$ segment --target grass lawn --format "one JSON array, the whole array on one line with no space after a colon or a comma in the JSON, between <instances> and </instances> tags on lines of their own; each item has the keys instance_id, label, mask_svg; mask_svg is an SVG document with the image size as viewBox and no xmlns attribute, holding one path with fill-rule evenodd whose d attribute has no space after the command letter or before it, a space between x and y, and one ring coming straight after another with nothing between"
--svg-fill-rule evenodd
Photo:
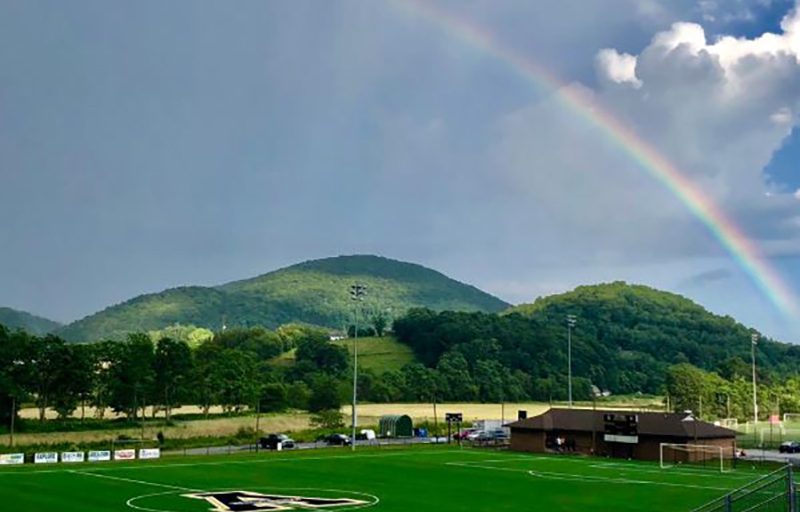
<instances>
[{"instance_id":1,"label":"grass lawn","mask_svg":"<svg viewBox=\"0 0 800 512\"><path fill-rule=\"evenodd\" d=\"M258 494L307 497L342 500L330 510L352 510L365 507L383 511L574 511L634 511L687 511L758 477L760 473L750 468L726 473L688 468L659 469L657 464L606 459L560 456L547 456L430 446L431 447L362 449L354 454L346 449L315 450L252 455L206 457L168 457L153 461L14 467L0 468L0 502L5 510L85 512L129 511L168 512L198 512L212 510L294 510L306 508L297 503L280 505L274 500L267 504ZM229 509L213 502L208 492L229 503ZM242 490L253 494L230 493Z\"/></svg>"}]
</instances>

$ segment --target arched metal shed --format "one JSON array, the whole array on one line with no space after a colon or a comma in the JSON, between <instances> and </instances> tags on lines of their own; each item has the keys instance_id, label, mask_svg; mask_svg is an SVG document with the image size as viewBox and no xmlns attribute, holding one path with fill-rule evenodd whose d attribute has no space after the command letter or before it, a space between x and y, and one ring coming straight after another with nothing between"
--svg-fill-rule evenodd
<instances>
[{"instance_id":1,"label":"arched metal shed","mask_svg":"<svg viewBox=\"0 0 800 512\"><path fill-rule=\"evenodd\" d=\"M379 429L381 437L413 437L413 424L409 415L387 415L381 417L379 421Z\"/></svg>"}]
</instances>

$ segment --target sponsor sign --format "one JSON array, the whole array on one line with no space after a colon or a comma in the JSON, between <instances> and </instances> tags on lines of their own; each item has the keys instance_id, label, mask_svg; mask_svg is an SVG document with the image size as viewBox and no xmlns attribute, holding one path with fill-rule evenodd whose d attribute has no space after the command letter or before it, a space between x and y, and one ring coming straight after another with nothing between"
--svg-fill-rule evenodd
<instances>
[{"instance_id":1,"label":"sponsor sign","mask_svg":"<svg viewBox=\"0 0 800 512\"><path fill-rule=\"evenodd\" d=\"M123 450L116 450L114 453L114 460L134 460L136 457L136 451L133 449L127 449Z\"/></svg>"},{"instance_id":2,"label":"sponsor sign","mask_svg":"<svg viewBox=\"0 0 800 512\"><path fill-rule=\"evenodd\" d=\"M111 451L90 451L88 454L88 459L90 462L111 461Z\"/></svg>"},{"instance_id":3,"label":"sponsor sign","mask_svg":"<svg viewBox=\"0 0 800 512\"><path fill-rule=\"evenodd\" d=\"M160 449L157 448L153 449L139 449L139 459L156 459L160 458Z\"/></svg>"},{"instance_id":4,"label":"sponsor sign","mask_svg":"<svg viewBox=\"0 0 800 512\"><path fill-rule=\"evenodd\" d=\"M604 441L609 442L623 443L630 444L638 444L638 436L628 435L624 435L604 434Z\"/></svg>"},{"instance_id":5,"label":"sponsor sign","mask_svg":"<svg viewBox=\"0 0 800 512\"><path fill-rule=\"evenodd\" d=\"M62 452L61 457L61 461L67 463L75 463L84 462L85 458L85 452Z\"/></svg>"},{"instance_id":6,"label":"sponsor sign","mask_svg":"<svg viewBox=\"0 0 800 512\"><path fill-rule=\"evenodd\" d=\"M370 504L366 501L348 498L330 498L295 496L275 494L267 494L245 491L224 491L183 495L184 497L202 500L213 506L213 511L272 511L305 510L322 508L326 509L346 507L346 509L363 507Z\"/></svg>"},{"instance_id":7,"label":"sponsor sign","mask_svg":"<svg viewBox=\"0 0 800 512\"><path fill-rule=\"evenodd\" d=\"M24 464L24 453L14 453L12 454L0 454L0 465L9 465Z\"/></svg>"},{"instance_id":8,"label":"sponsor sign","mask_svg":"<svg viewBox=\"0 0 800 512\"><path fill-rule=\"evenodd\" d=\"M36 453L34 457L34 463L38 464L42 464L57 463L58 461L58 452L44 452L42 453Z\"/></svg>"},{"instance_id":9,"label":"sponsor sign","mask_svg":"<svg viewBox=\"0 0 800 512\"><path fill-rule=\"evenodd\" d=\"M463 420L463 414L461 413L447 413L446 412L445 417L447 423L461 423Z\"/></svg>"}]
</instances>

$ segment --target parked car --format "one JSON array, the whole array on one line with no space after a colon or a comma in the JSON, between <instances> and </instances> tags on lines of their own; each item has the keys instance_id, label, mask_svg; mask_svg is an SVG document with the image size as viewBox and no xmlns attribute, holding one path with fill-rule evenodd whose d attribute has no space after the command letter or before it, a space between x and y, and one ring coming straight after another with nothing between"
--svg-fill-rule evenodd
<instances>
[{"instance_id":1,"label":"parked car","mask_svg":"<svg viewBox=\"0 0 800 512\"><path fill-rule=\"evenodd\" d=\"M376 439L376 434L374 430L370 429L363 429L356 435L356 439L359 440L372 441Z\"/></svg>"},{"instance_id":2,"label":"parked car","mask_svg":"<svg viewBox=\"0 0 800 512\"><path fill-rule=\"evenodd\" d=\"M323 436L320 440L324 442L329 446L348 446L352 444L352 442L349 436L342 434L332 434L325 436Z\"/></svg>"},{"instance_id":3,"label":"parked car","mask_svg":"<svg viewBox=\"0 0 800 512\"><path fill-rule=\"evenodd\" d=\"M277 449L278 443L280 443L282 449L291 449L296 447L295 441L284 434L270 434L260 438L259 441L261 448L266 449Z\"/></svg>"},{"instance_id":4,"label":"parked car","mask_svg":"<svg viewBox=\"0 0 800 512\"><path fill-rule=\"evenodd\" d=\"M493 429L490 433L496 441L505 441L509 439L509 436L505 429L501 428L496 428L498 429Z\"/></svg>"},{"instance_id":5,"label":"parked car","mask_svg":"<svg viewBox=\"0 0 800 512\"><path fill-rule=\"evenodd\" d=\"M457 440L466 440L469 434L476 432L476 429L466 429L461 431L454 434L453 433L453 438Z\"/></svg>"},{"instance_id":6,"label":"parked car","mask_svg":"<svg viewBox=\"0 0 800 512\"><path fill-rule=\"evenodd\" d=\"M788 441L782 443L779 447L779 453L800 453L800 442L792 441Z\"/></svg>"},{"instance_id":7,"label":"parked car","mask_svg":"<svg viewBox=\"0 0 800 512\"><path fill-rule=\"evenodd\" d=\"M473 430L464 438L471 441L473 441L478 440L478 439L486 434L486 432L481 430Z\"/></svg>"}]
</instances>

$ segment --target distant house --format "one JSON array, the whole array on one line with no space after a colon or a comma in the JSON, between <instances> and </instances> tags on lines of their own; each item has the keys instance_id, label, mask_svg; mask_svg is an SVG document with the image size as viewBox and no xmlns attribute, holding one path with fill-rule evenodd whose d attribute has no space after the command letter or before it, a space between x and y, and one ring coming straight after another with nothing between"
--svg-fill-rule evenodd
<instances>
[{"instance_id":1,"label":"distant house","mask_svg":"<svg viewBox=\"0 0 800 512\"><path fill-rule=\"evenodd\" d=\"M686 413L641 412L633 411L611 411L552 408L543 414L509 424L511 432L510 450L540 453L551 451L565 451L614 457L648 460L659 460L661 443L721 447L725 457L732 457L736 449L736 432L695 418ZM688 459L702 456L689 449L684 456ZM706 454L709 458L715 454Z\"/></svg>"}]
</instances>

